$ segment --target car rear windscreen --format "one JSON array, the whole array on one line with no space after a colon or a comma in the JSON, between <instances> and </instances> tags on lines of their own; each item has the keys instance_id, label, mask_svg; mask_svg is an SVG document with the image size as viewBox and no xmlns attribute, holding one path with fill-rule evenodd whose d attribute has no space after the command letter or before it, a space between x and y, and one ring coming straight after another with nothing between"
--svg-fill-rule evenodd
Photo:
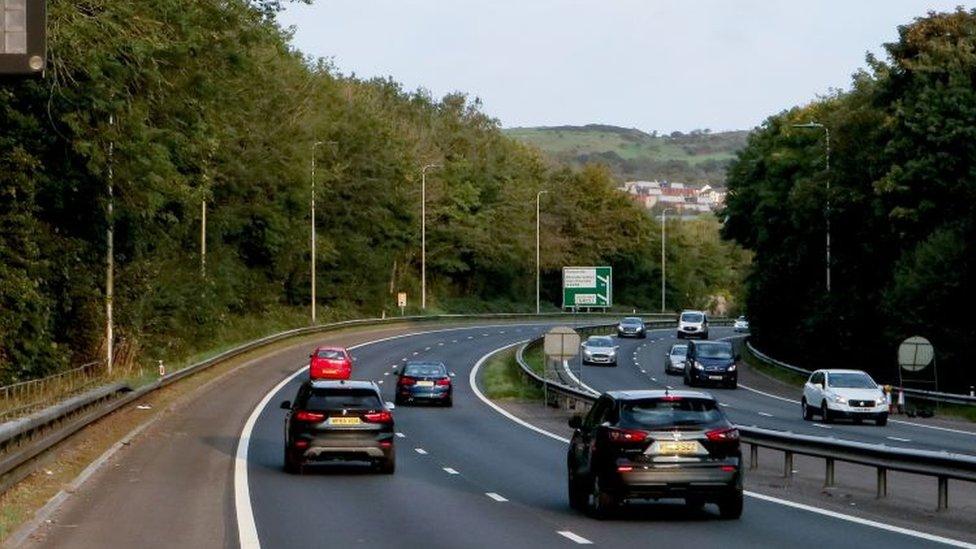
<instances>
[{"instance_id":1,"label":"car rear windscreen","mask_svg":"<svg viewBox=\"0 0 976 549\"><path fill-rule=\"evenodd\" d=\"M657 429L667 429L677 427L698 427L712 424L723 419L723 415L714 401L697 398L686 398L676 397L672 399L663 399L659 398L625 401L621 403L620 414L621 423L628 426L652 430Z\"/></svg>"},{"instance_id":2,"label":"car rear windscreen","mask_svg":"<svg viewBox=\"0 0 976 549\"><path fill-rule=\"evenodd\" d=\"M374 410L382 408L382 402L375 391L367 389L331 389L312 389L309 395L308 400L301 408L313 411L322 411L344 409L367 409Z\"/></svg>"},{"instance_id":3,"label":"car rear windscreen","mask_svg":"<svg viewBox=\"0 0 976 549\"><path fill-rule=\"evenodd\" d=\"M677 356L685 356L687 353L687 345L675 345L671 350L671 354Z\"/></svg>"},{"instance_id":4,"label":"car rear windscreen","mask_svg":"<svg viewBox=\"0 0 976 549\"><path fill-rule=\"evenodd\" d=\"M344 355L341 351L335 350L319 350L317 353L317 357L323 359L340 360L344 359Z\"/></svg>"},{"instance_id":5,"label":"car rear windscreen","mask_svg":"<svg viewBox=\"0 0 976 549\"><path fill-rule=\"evenodd\" d=\"M702 322L703 318L703 315L699 313L685 313L681 315L681 321L686 322L695 323Z\"/></svg>"},{"instance_id":6,"label":"car rear windscreen","mask_svg":"<svg viewBox=\"0 0 976 549\"><path fill-rule=\"evenodd\" d=\"M404 370L404 375L412 377L443 377L447 375L446 369L443 365L437 364L408 364Z\"/></svg>"}]
</instances>

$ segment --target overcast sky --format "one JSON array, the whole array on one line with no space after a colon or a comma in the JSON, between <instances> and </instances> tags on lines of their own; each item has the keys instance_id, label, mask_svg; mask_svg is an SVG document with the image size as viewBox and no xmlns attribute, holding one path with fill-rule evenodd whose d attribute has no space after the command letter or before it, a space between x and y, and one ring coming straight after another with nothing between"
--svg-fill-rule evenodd
<instances>
[{"instance_id":1,"label":"overcast sky","mask_svg":"<svg viewBox=\"0 0 976 549\"><path fill-rule=\"evenodd\" d=\"M486 112L500 119L504 127L600 123L650 130L749 129L779 110L807 102L833 88L848 88L851 74L863 66L866 51L881 53L881 44L896 39L896 27L932 10L944 11L973 3L958 0L486 0L316 0L312 6L295 5L279 16L282 26L295 26L295 45L306 54L331 58L341 71L366 77L391 76L409 89L424 87L438 97L457 90L482 98Z\"/></svg>"}]
</instances>

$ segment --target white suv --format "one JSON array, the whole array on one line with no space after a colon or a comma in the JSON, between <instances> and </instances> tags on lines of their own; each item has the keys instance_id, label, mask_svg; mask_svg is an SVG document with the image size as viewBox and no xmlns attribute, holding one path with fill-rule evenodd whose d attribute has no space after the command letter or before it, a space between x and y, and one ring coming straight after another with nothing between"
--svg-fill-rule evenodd
<instances>
[{"instance_id":1,"label":"white suv","mask_svg":"<svg viewBox=\"0 0 976 549\"><path fill-rule=\"evenodd\" d=\"M884 391L866 372L855 370L828 369L814 371L804 386L801 404L804 420L812 420L814 415L819 415L826 424L837 418L849 418L859 423L862 419L873 419L879 427L887 424L888 408L887 396Z\"/></svg>"},{"instance_id":2,"label":"white suv","mask_svg":"<svg viewBox=\"0 0 976 549\"><path fill-rule=\"evenodd\" d=\"M677 339L690 338L695 338L708 339L708 322L707 315L701 311L687 310L682 312L679 318L677 330Z\"/></svg>"}]
</instances>

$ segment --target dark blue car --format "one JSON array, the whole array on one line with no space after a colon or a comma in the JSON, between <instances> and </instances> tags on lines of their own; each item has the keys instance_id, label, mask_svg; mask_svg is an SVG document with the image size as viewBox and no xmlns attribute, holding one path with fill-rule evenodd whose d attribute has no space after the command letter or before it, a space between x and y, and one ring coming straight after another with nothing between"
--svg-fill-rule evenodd
<instances>
[{"instance_id":1,"label":"dark blue car","mask_svg":"<svg viewBox=\"0 0 976 549\"><path fill-rule=\"evenodd\" d=\"M452 380L446 367L443 363L430 361L409 361L397 374L395 401L397 405L416 402L428 402L441 404L445 406L452 406L453 400Z\"/></svg>"},{"instance_id":2,"label":"dark blue car","mask_svg":"<svg viewBox=\"0 0 976 549\"><path fill-rule=\"evenodd\" d=\"M691 386L713 384L733 388L737 388L737 368L736 364L738 357L735 353L731 343L723 341L689 341L684 370L684 384Z\"/></svg>"}]
</instances>

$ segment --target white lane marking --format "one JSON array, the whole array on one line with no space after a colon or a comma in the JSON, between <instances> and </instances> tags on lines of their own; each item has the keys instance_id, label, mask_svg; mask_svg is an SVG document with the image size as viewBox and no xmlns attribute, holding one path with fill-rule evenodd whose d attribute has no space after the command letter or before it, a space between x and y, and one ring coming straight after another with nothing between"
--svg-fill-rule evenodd
<instances>
[{"instance_id":1,"label":"white lane marking","mask_svg":"<svg viewBox=\"0 0 976 549\"><path fill-rule=\"evenodd\" d=\"M415 356L419 354L419 352L415 351L411 354Z\"/></svg>"},{"instance_id":2,"label":"white lane marking","mask_svg":"<svg viewBox=\"0 0 976 549\"><path fill-rule=\"evenodd\" d=\"M395 433L396 437L401 438L405 438L406 435L404 433L400 432L397 432Z\"/></svg>"},{"instance_id":3,"label":"white lane marking","mask_svg":"<svg viewBox=\"0 0 976 549\"><path fill-rule=\"evenodd\" d=\"M382 380L377 381L378 384L382 384L385 382Z\"/></svg>"},{"instance_id":4,"label":"white lane marking","mask_svg":"<svg viewBox=\"0 0 976 549\"><path fill-rule=\"evenodd\" d=\"M578 544L592 544L593 542L574 533L570 531L557 531L557 535L558 534Z\"/></svg>"},{"instance_id":5,"label":"white lane marking","mask_svg":"<svg viewBox=\"0 0 976 549\"><path fill-rule=\"evenodd\" d=\"M599 395L600 393L582 382L571 370L568 360L562 361L563 367L565 371L568 375L572 381L585 390L595 395Z\"/></svg>"},{"instance_id":6,"label":"white lane marking","mask_svg":"<svg viewBox=\"0 0 976 549\"><path fill-rule=\"evenodd\" d=\"M759 411L758 414L764 417L773 417L773 415L769 413L765 412Z\"/></svg>"},{"instance_id":7,"label":"white lane marking","mask_svg":"<svg viewBox=\"0 0 976 549\"><path fill-rule=\"evenodd\" d=\"M473 336L467 336L467 339L470 340L474 338Z\"/></svg>"},{"instance_id":8,"label":"white lane marking","mask_svg":"<svg viewBox=\"0 0 976 549\"><path fill-rule=\"evenodd\" d=\"M971 549L976 549L976 544L971 543L890 525L850 515L840 513L763 494L747 491L743 492L750 497L790 507L853 523L872 527L908 536L944 544Z\"/></svg>"},{"instance_id":9,"label":"white lane marking","mask_svg":"<svg viewBox=\"0 0 976 549\"><path fill-rule=\"evenodd\" d=\"M447 473L451 475L458 475L459 473L458 471L452 468L448 467L443 467L442 469Z\"/></svg>"},{"instance_id":10,"label":"white lane marking","mask_svg":"<svg viewBox=\"0 0 976 549\"><path fill-rule=\"evenodd\" d=\"M425 347L424 351L428 351L431 350L432 347L430 346L426 346L428 347Z\"/></svg>"},{"instance_id":11,"label":"white lane marking","mask_svg":"<svg viewBox=\"0 0 976 549\"><path fill-rule=\"evenodd\" d=\"M239 544L242 549L260 549L261 545L258 536L250 497L247 462L249 445L254 428L259 417L273 397L292 380L306 371L308 364L302 364L294 373L287 376L270 390L255 407L248 417L240 434L234 462L234 494L235 514L237 519ZM372 345L405 338L432 334L470 330L472 327L458 327L401 334L365 342L348 348L350 351ZM515 344L526 343L526 339Z\"/></svg>"},{"instance_id":12,"label":"white lane marking","mask_svg":"<svg viewBox=\"0 0 976 549\"><path fill-rule=\"evenodd\" d=\"M651 380L655 382L657 382L657 379L655 377L651 377Z\"/></svg>"},{"instance_id":13,"label":"white lane marking","mask_svg":"<svg viewBox=\"0 0 976 549\"><path fill-rule=\"evenodd\" d=\"M437 345L440 346L444 346L444 343L442 342L438 342Z\"/></svg>"},{"instance_id":14,"label":"white lane marking","mask_svg":"<svg viewBox=\"0 0 976 549\"><path fill-rule=\"evenodd\" d=\"M503 334L507 333L503 330L499 331L499 334Z\"/></svg>"},{"instance_id":15,"label":"white lane marking","mask_svg":"<svg viewBox=\"0 0 976 549\"><path fill-rule=\"evenodd\" d=\"M415 448L415 452L421 455L427 455L428 453L425 449L421 448Z\"/></svg>"},{"instance_id":16,"label":"white lane marking","mask_svg":"<svg viewBox=\"0 0 976 549\"><path fill-rule=\"evenodd\" d=\"M390 374L390 372L386 371L388 372L384 372L384 376L389 376Z\"/></svg>"},{"instance_id":17,"label":"white lane marking","mask_svg":"<svg viewBox=\"0 0 976 549\"><path fill-rule=\"evenodd\" d=\"M885 437L890 440L908 443L906 442L911 442L911 439L899 437L891 436L889 436Z\"/></svg>"},{"instance_id":18,"label":"white lane marking","mask_svg":"<svg viewBox=\"0 0 976 549\"><path fill-rule=\"evenodd\" d=\"M795 404L799 404L799 401L783 397L766 392L755 389L744 385L740 382L738 386L739 387L744 389L764 396L782 401L791 403Z\"/></svg>"},{"instance_id":19,"label":"white lane marking","mask_svg":"<svg viewBox=\"0 0 976 549\"><path fill-rule=\"evenodd\" d=\"M674 388L672 386L668 385L665 387L669 390L674 390Z\"/></svg>"},{"instance_id":20,"label":"white lane marking","mask_svg":"<svg viewBox=\"0 0 976 549\"><path fill-rule=\"evenodd\" d=\"M456 339L454 339L450 342L454 343L458 343L458 340Z\"/></svg>"},{"instance_id":21,"label":"white lane marking","mask_svg":"<svg viewBox=\"0 0 976 549\"><path fill-rule=\"evenodd\" d=\"M640 369L641 373L645 374L647 373L646 370L642 369L641 370Z\"/></svg>"},{"instance_id":22,"label":"white lane marking","mask_svg":"<svg viewBox=\"0 0 976 549\"><path fill-rule=\"evenodd\" d=\"M825 429L833 429L830 426L819 423L812 423L813 426Z\"/></svg>"},{"instance_id":23,"label":"white lane marking","mask_svg":"<svg viewBox=\"0 0 976 549\"><path fill-rule=\"evenodd\" d=\"M893 419L889 419L889 423L894 423L916 427L960 434L972 436L976 436L976 432L929 425L920 424L913 422Z\"/></svg>"},{"instance_id":24,"label":"white lane marking","mask_svg":"<svg viewBox=\"0 0 976 549\"><path fill-rule=\"evenodd\" d=\"M493 500L497 502L507 502L508 500L502 496L496 493L492 492L487 492L485 495Z\"/></svg>"},{"instance_id":25,"label":"white lane marking","mask_svg":"<svg viewBox=\"0 0 976 549\"><path fill-rule=\"evenodd\" d=\"M490 334L488 333L483 333L483 335L482 333L483 337L489 337Z\"/></svg>"},{"instance_id":26,"label":"white lane marking","mask_svg":"<svg viewBox=\"0 0 976 549\"><path fill-rule=\"evenodd\" d=\"M744 491L745 496L766 501L833 518L922 539L969 549L976 549L976 545L961 541L889 525L861 518L786 500L750 491ZM476 396L484 403L502 415L516 423L535 432L567 444L570 440L531 424L515 416L489 400L484 395L477 386L476 380L479 369L489 357L501 351L526 343L522 341L517 343L496 349L481 357L472 369L469 378L469 383Z\"/></svg>"},{"instance_id":27,"label":"white lane marking","mask_svg":"<svg viewBox=\"0 0 976 549\"><path fill-rule=\"evenodd\" d=\"M403 362L405 362L409 360L407 359L409 358L405 357L400 360Z\"/></svg>"},{"instance_id":28,"label":"white lane marking","mask_svg":"<svg viewBox=\"0 0 976 549\"><path fill-rule=\"evenodd\" d=\"M393 364L392 366L391 364L391 369L395 369L399 366L397 364Z\"/></svg>"},{"instance_id":29,"label":"white lane marking","mask_svg":"<svg viewBox=\"0 0 976 549\"><path fill-rule=\"evenodd\" d=\"M729 407L730 405L728 403L720 402L719 405L725 407Z\"/></svg>"}]
</instances>

